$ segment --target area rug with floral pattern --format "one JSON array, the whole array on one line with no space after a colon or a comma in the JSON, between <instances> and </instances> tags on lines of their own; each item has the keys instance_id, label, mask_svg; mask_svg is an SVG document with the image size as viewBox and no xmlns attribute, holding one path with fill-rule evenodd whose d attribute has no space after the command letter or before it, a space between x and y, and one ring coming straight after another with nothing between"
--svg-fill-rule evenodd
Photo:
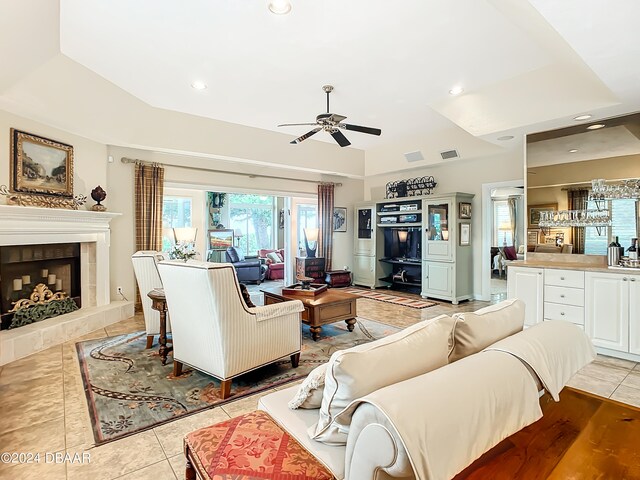
<instances>
[{"instance_id":1,"label":"area rug with floral pattern","mask_svg":"<svg viewBox=\"0 0 640 480\"><path fill-rule=\"evenodd\" d=\"M96 444L103 444L252 394L303 378L315 367L328 361L333 352L372 341L396 332L397 328L370 320L359 319L353 332L348 332L346 324L342 322L323 326L320 339L313 342L308 326L303 325L303 344L299 366L293 369L288 358L233 379L230 398L223 400L219 397L220 380L186 367L181 376L175 377L172 373L172 362L162 366L157 348L145 349L146 333L142 332L81 342L76 345L94 437Z\"/></svg>"}]
</instances>

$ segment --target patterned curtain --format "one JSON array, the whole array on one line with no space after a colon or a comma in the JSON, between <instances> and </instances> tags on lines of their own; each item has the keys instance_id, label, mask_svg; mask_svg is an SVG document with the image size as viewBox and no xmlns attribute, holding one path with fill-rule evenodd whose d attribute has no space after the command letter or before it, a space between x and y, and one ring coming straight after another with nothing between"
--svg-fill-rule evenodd
<instances>
[{"instance_id":1,"label":"patterned curtain","mask_svg":"<svg viewBox=\"0 0 640 480\"><path fill-rule=\"evenodd\" d=\"M509 209L510 217L510 228L512 235L512 242L513 246L518 247L517 230L517 199L514 197L510 197L507 201Z\"/></svg>"},{"instance_id":2,"label":"patterned curtain","mask_svg":"<svg viewBox=\"0 0 640 480\"><path fill-rule=\"evenodd\" d=\"M320 184L318 187L318 223L319 233L318 238L317 257L325 257L325 271L331 271L333 236L333 222L334 200L334 184Z\"/></svg>"},{"instance_id":3,"label":"patterned curtain","mask_svg":"<svg viewBox=\"0 0 640 480\"><path fill-rule=\"evenodd\" d=\"M134 193L136 237L136 250L153 250L160 251L162 247L162 219L163 197L164 169L157 165L144 165L137 163L135 167L135 188ZM140 297L136 295L135 307L138 312L141 308Z\"/></svg>"},{"instance_id":4,"label":"patterned curtain","mask_svg":"<svg viewBox=\"0 0 640 480\"><path fill-rule=\"evenodd\" d=\"M585 189L576 189L572 190L568 190L567 194L568 198L568 210L580 210L587 209L587 205L589 194L589 190ZM585 227L571 227L571 231L573 248L572 251L577 254L584 254L585 250Z\"/></svg>"}]
</instances>

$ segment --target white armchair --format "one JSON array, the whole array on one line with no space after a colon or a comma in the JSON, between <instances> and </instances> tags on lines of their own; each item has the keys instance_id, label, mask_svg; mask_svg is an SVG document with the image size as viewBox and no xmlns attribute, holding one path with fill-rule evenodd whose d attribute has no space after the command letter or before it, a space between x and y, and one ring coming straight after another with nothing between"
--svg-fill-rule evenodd
<instances>
[{"instance_id":1,"label":"white armchair","mask_svg":"<svg viewBox=\"0 0 640 480\"><path fill-rule=\"evenodd\" d=\"M298 365L302 341L301 324L301 313L304 309L302 302L296 300L267 306L248 308L242 298L234 267L230 264L193 261L187 262L165 261L157 264L164 287L168 310L172 320L173 334L174 375L180 375L183 363L221 380L221 398L226 399L230 394L231 383L233 378L290 355L294 369Z\"/></svg>"},{"instance_id":2,"label":"white armchair","mask_svg":"<svg viewBox=\"0 0 640 480\"><path fill-rule=\"evenodd\" d=\"M142 304L147 336L146 348L152 348L154 336L160 334L160 322L159 311L152 309L152 301L146 294L155 288L161 288L162 284L157 267L157 263L165 259L164 253L155 251L138 251L132 255L132 261ZM169 323L167 321L167 332L172 331Z\"/></svg>"}]
</instances>

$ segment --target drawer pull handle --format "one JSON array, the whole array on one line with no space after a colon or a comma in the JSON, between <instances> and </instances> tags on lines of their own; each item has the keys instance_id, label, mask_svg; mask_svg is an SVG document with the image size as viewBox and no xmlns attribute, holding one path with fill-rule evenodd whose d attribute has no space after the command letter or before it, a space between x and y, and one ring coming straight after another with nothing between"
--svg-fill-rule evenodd
<instances>
[{"instance_id":1,"label":"drawer pull handle","mask_svg":"<svg viewBox=\"0 0 640 480\"><path fill-rule=\"evenodd\" d=\"M562 317L563 316L565 315L565 312L562 312L560 313Z\"/></svg>"},{"instance_id":2,"label":"drawer pull handle","mask_svg":"<svg viewBox=\"0 0 640 480\"><path fill-rule=\"evenodd\" d=\"M560 280L565 280L565 277L560 277Z\"/></svg>"},{"instance_id":3,"label":"drawer pull handle","mask_svg":"<svg viewBox=\"0 0 640 480\"><path fill-rule=\"evenodd\" d=\"M627 277L623 277L623 281L627 281Z\"/></svg>"},{"instance_id":4,"label":"drawer pull handle","mask_svg":"<svg viewBox=\"0 0 640 480\"><path fill-rule=\"evenodd\" d=\"M631 282L635 282L637 280L635 278L631 278L630 280Z\"/></svg>"},{"instance_id":5,"label":"drawer pull handle","mask_svg":"<svg viewBox=\"0 0 640 480\"><path fill-rule=\"evenodd\" d=\"M565 298L565 295L563 294L560 295L561 298Z\"/></svg>"}]
</instances>

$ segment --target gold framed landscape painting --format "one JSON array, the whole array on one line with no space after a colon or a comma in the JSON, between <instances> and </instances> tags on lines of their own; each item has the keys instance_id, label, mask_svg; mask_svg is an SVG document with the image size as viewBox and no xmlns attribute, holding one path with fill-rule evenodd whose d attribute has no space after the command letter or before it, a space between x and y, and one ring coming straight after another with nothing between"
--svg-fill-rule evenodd
<instances>
[{"instance_id":1,"label":"gold framed landscape painting","mask_svg":"<svg viewBox=\"0 0 640 480\"><path fill-rule=\"evenodd\" d=\"M11 147L10 178L12 191L26 194L45 195L68 198L73 198L73 146L15 129L11 129Z\"/></svg>"}]
</instances>

